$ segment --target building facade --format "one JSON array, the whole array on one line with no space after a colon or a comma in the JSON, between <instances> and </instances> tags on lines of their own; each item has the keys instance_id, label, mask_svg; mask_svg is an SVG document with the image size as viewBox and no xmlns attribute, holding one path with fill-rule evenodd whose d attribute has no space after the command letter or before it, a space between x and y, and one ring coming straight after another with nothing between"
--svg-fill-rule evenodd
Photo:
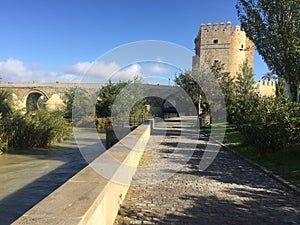
<instances>
[{"instance_id":1,"label":"building facade","mask_svg":"<svg viewBox=\"0 0 300 225\"><path fill-rule=\"evenodd\" d=\"M241 64L246 61L248 62L248 66L253 68L254 52L254 45L252 41L247 37L245 32L237 25L233 30L231 22L227 22L226 27L222 21L220 24L216 23L213 24L209 23L206 25L202 24L195 40L195 55L193 59L193 68L201 62L206 62L210 67L214 62L219 61L224 64L224 70L230 73L231 76L235 77L240 68Z\"/></svg>"}]
</instances>

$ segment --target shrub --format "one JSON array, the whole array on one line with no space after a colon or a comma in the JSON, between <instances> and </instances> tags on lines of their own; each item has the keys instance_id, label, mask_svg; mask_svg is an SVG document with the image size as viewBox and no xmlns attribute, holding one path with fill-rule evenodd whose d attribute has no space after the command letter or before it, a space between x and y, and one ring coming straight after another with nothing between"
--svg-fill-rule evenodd
<instances>
[{"instance_id":1,"label":"shrub","mask_svg":"<svg viewBox=\"0 0 300 225\"><path fill-rule=\"evenodd\" d=\"M8 146L7 140L5 135L2 122L2 118L1 117L0 124L0 155L1 153L1 152L5 152L7 150Z\"/></svg>"},{"instance_id":2,"label":"shrub","mask_svg":"<svg viewBox=\"0 0 300 225\"><path fill-rule=\"evenodd\" d=\"M39 133L40 138L41 142L40 143L36 143L36 145L45 146L61 141L69 136L71 131L70 127L68 123L64 118L62 112L58 111L50 112L46 110L39 110L34 114L30 116L29 117L29 122L31 128L33 123L33 129L35 129L37 133Z\"/></svg>"},{"instance_id":3,"label":"shrub","mask_svg":"<svg viewBox=\"0 0 300 225\"><path fill-rule=\"evenodd\" d=\"M23 115L17 112L14 113L2 120L2 123L4 140L6 140L8 148L38 147L44 147L53 143L61 141L69 136L71 130L69 125L63 117L62 112L50 112L46 110L40 110L30 114Z\"/></svg>"},{"instance_id":4,"label":"shrub","mask_svg":"<svg viewBox=\"0 0 300 225\"><path fill-rule=\"evenodd\" d=\"M244 114L244 121L240 121L241 124L237 125L244 137L244 141L248 144L254 146L260 153L273 152L280 150L287 146L298 143L300 143L300 109L299 104L293 102L286 98L262 97L256 99L257 103L248 108L249 114Z\"/></svg>"},{"instance_id":5,"label":"shrub","mask_svg":"<svg viewBox=\"0 0 300 225\"><path fill-rule=\"evenodd\" d=\"M105 130L103 129L111 128L112 126L111 121L111 117L104 117L100 118L96 118L96 126L98 131Z\"/></svg>"},{"instance_id":6,"label":"shrub","mask_svg":"<svg viewBox=\"0 0 300 225\"><path fill-rule=\"evenodd\" d=\"M255 95L253 76L252 70L246 66L248 64L243 64L240 71L237 75L237 80L236 78L234 93L231 97L230 104L226 106L229 113L230 121L235 124L237 128L242 134L245 144L253 146L256 149L262 154L269 152L274 152L294 144L300 143L300 105L286 98L284 92L284 85L281 83L277 90L277 97L266 97Z\"/></svg>"},{"instance_id":7,"label":"shrub","mask_svg":"<svg viewBox=\"0 0 300 225\"><path fill-rule=\"evenodd\" d=\"M0 110L1 118L6 116L13 112L13 108L12 110L12 99L11 90L0 90Z\"/></svg>"},{"instance_id":8,"label":"shrub","mask_svg":"<svg viewBox=\"0 0 300 225\"><path fill-rule=\"evenodd\" d=\"M37 147L44 147L48 145L62 140L69 136L71 130L68 122L64 118L62 112L51 112L44 109L29 113L25 115L13 110L11 106L12 104L12 99L11 92L7 91L0 91L0 152L5 151L10 148Z\"/></svg>"}]
</instances>

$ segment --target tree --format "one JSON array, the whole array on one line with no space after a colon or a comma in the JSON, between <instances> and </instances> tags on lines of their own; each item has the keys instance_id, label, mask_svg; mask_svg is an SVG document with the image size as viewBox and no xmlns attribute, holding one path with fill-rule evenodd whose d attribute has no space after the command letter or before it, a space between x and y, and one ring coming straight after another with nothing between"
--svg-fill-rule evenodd
<instances>
[{"instance_id":1,"label":"tree","mask_svg":"<svg viewBox=\"0 0 300 225\"><path fill-rule=\"evenodd\" d=\"M236 87L236 93L240 96L247 96L254 92L254 77L252 68L248 67L248 66L247 62L243 62L241 66L240 65L240 70L237 74Z\"/></svg>"},{"instance_id":2,"label":"tree","mask_svg":"<svg viewBox=\"0 0 300 225\"><path fill-rule=\"evenodd\" d=\"M285 79L291 91L292 96L291 96L294 101L299 101L300 67L300 59L299 61L300 50L299 46L300 40L300 28L299 24L300 16L300 5L298 0L238 0L236 6L239 19L247 35L254 43L259 53L267 64L271 71L280 77Z\"/></svg>"},{"instance_id":3,"label":"tree","mask_svg":"<svg viewBox=\"0 0 300 225\"><path fill-rule=\"evenodd\" d=\"M9 90L1 90L0 93L0 111L1 117L5 117L6 116L12 112L12 98L11 91Z\"/></svg>"},{"instance_id":4,"label":"tree","mask_svg":"<svg viewBox=\"0 0 300 225\"><path fill-rule=\"evenodd\" d=\"M69 119L73 118L72 117L72 109L75 95L76 91L76 87L72 88L65 92L66 106L65 117Z\"/></svg>"},{"instance_id":5,"label":"tree","mask_svg":"<svg viewBox=\"0 0 300 225\"><path fill-rule=\"evenodd\" d=\"M108 85L102 88L101 89L97 99L96 110L97 117L110 117L114 108L114 113L119 115L124 114L128 114L132 115L141 113L144 107L145 103L145 99L139 100L139 99L143 98L142 83L142 79L139 77L135 77L132 81L113 83L109 81Z\"/></svg>"},{"instance_id":6,"label":"tree","mask_svg":"<svg viewBox=\"0 0 300 225\"><path fill-rule=\"evenodd\" d=\"M125 87L127 83L125 82L120 82L113 84L110 80L109 83L101 89L97 100L98 100L97 104L96 105L96 113L97 117L110 117L111 115L111 111L113 103L115 100L115 99L122 89L123 88Z\"/></svg>"},{"instance_id":7,"label":"tree","mask_svg":"<svg viewBox=\"0 0 300 225\"><path fill-rule=\"evenodd\" d=\"M286 84L283 78L279 78L277 83L276 84L276 97L278 98L282 97L280 98L284 97L282 98L286 97Z\"/></svg>"},{"instance_id":8,"label":"tree","mask_svg":"<svg viewBox=\"0 0 300 225\"><path fill-rule=\"evenodd\" d=\"M228 72L224 72L224 64L219 61L213 63L213 65L209 67L205 64L200 64L199 67L194 67L192 71L186 70L185 73L181 73L177 76L175 76L175 83L185 90L186 92L191 98L195 106L198 110L199 113L201 109L207 112L211 112L211 104L213 103L215 113L222 104L218 104L218 100L223 97L225 97L225 103L226 105L230 103L234 85L234 80ZM221 91L217 91L218 88L221 88Z\"/></svg>"},{"instance_id":9,"label":"tree","mask_svg":"<svg viewBox=\"0 0 300 225\"><path fill-rule=\"evenodd\" d=\"M246 61L240 66L240 70L237 74L237 77L235 82L234 95L232 99L232 103L229 108L230 113L231 121L236 124L238 128L242 130L251 125L252 121L252 112L256 105L258 96L256 96L254 86L253 70L248 65Z\"/></svg>"},{"instance_id":10,"label":"tree","mask_svg":"<svg viewBox=\"0 0 300 225\"><path fill-rule=\"evenodd\" d=\"M196 80L193 78L192 71L187 70L183 73L181 73L177 76L176 74L175 77L175 83L181 87L190 97L195 106L198 110L199 113L201 105L201 98L203 98L203 92L200 87Z\"/></svg>"},{"instance_id":11,"label":"tree","mask_svg":"<svg viewBox=\"0 0 300 225\"><path fill-rule=\"evenodd\" d=\"M234 79L230 74L229 72L224 72L224 63L220 62L221 61L216 61L212 66L211 68L212 72L215 76L222 90L225 100L227 106L231 104L232 99L234 92L235 85L234 80Z\"/></svg>"},{"instance_id":12,"label":"tree","mask_svg":"<svg viewBox=\"0 0 300 225\"><path fill-rule=\"evenodd\" d=\"M266 81L276 80L277 78L278 77L274 74L270 72L268 72L262 76L262 80L268 80Z\"/></svg>"}]
</instances>

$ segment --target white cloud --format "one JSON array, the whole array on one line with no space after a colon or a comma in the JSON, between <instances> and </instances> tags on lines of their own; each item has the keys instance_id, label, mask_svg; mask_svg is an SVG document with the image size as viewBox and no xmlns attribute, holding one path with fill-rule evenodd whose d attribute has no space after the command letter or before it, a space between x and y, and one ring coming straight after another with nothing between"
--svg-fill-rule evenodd
<instances>
[{"instance_id":1,"label":"white cloud","mask_svg":"<svg viewBox=\"0 0 300 225\"><path fill-rule=\"evenodd\" d=\"M5 61L0 62L0 76L2 81L15 82L29 82L33 81L42 82L53 82L56 75L56 74L52 72L38 71L33 71L37 68L32 68L32 65L28 66L27 66L21 61L17 59L10 58Z\"/></svg>"},{"instance_id":2,"label":"white cloud","mask_svg":"<svg viewBox=\"0 0 300 225\"><path fill-rule=\"evenodd\" d=\"M40 71L37 69L42 69L44 65L38 64L25 65L21 60L11 58L4 61L0 62L0 76L2 79L2 81L21 82L30 82L34 81L39 82L57 82L55 81L64 82L81 82L82 78L88 82L105 82L109 80L116 81L124 81L132 79L136 76L142 76L145 74L157 74L170 73L170 69L160 64L153 63L153 64L141 66L140 64L133 64L123 68L116 62L112 62L106 63L98 61L92 62L79 62L73 65L67 66L64 67L64 71L61 73L45 71Z\"/></svg>"},{"instance_id":3,"label":"white cloud","mask_svg":"<svg viewBox=\"0 0 300 225\"><path fill-rule=\"evenodd\" d=\"M151 65L148 65L144 67L143 66L142 73L145 74L155 74L170 73L171 71L170 69L166 67L159 64L155 64Z\"/></svg>"},{"instance_id":4,"label":"white cloud","mask_svg":"<svg viewBox=\"0 0 300 225\"><path fill-rule=\"evenodd\" d=\"M82 79L82 77L72 74L64 74L60 75L57 75L55 79L55 83L57 81L63 83L80 83Z\"/></svg>"},{"instance_id":5,"label":"white cloud","mask_svg":"<svg viewBox=\"0 0 300 225\"><path fill-rule=\"evenodd\" d=\"M96 62L79 62L73 65L65 67L65 72L71 74L84 75L87 80L88 78L89 77L94 78L98 78L104 82L110 80L117 81L121 81L119 80L125 81L129 79L133 79L136 75L141 75L141 66L138 64L133 64L127 67L123 68L117 63L115 62L106 63L98 61L94 61Z\"/></svg>"},{"instance_id":6,"label":"white cloud","mask_svg":"<svg viewBox=\"0 0 300 225\"><path fill-rule=\"evenodd\" d=\"M65 69L65 72L73 74L83 74L88 70L92 63L88 62L79 62L74 65L69 66L65 66L64 71Z\"/></svg>"},{"instance_id":7,"label":"white cloud","mask_svg":"<svg viewBox=\"0 0 300 225\"><path fill-rule=\"evenodd\" d=\"M125 81L127 80L131 80L135 77L138 76L142 76L141 67L139 64L133 64L120 70L116 73L114 74L112 78L116 81L121 80Z\"/></svg>"},{"instance_id":8,"label":"white cloud","mask_svg":"<svg viewBox=\"0 0 300 225\"><path fill-rule=\"evenodd\" d=\"M22 61L15 59L11 59L11 58L4 61L0 62L0 75L3 81L4 80L14 80L15 78L20 79L27 76L29 72L26 68Z\"/></svg>"},{"instance_id":9,"label":"white cloud","mask_svg":"<svg viewBox=\"0 0 300 225\"><path fill-rule=\"evenodd\" d=\"M42 68L44 67L40 64L36 64L26 65L21 61L17 59L10 58L5 61L0 61L0 73L1 81L8 82L33 82L31 81L40 82L57 82L55 81L64 82L78 82L81 78L77 76L72 74L59 74L54 72L42 71L37 71L37 69Z\"/></svg>"},{"instance_id":10,"label":"white cloud","mask_svg":"<svg viewBox=\"0 0 300 225\"><path fill-rule=\"evenodd\" d=\"M108 64L101 62L97 61L95 62L79 62L74 65L69 66L65 67L65 72L67 73L80 75L84 75L92 77L104 78L104 79L108 78L114 73L119 70L120 66L116 63L115 62L107 63Z\"/></svg>"}]
</instances>

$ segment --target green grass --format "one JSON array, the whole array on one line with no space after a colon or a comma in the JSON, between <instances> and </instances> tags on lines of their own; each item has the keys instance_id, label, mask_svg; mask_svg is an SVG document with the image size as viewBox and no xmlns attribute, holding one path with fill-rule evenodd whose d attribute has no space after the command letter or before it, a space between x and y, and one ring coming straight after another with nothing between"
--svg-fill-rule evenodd
<instances>
[{"instance_id":1,"label":"green grass","mask_svg":"<svg viewBox=\"0 0 300 225\"><path fill-rule=\"evenodd\" d=\"M236 130L235 126L226 123L220 124L214 124L208 127L201 129L202 132L213 137L221 142L222 135L218 133L218 131L222 132L222 129L226 128L225 136L222 143L227 146L233 150L250 159L258 164L263 166L294 184L300 187L300 144L289 146L279 151L273 153L269 153L262 155L252 147L244 145L242 135Z\"/></svg>"}]
</instances>

